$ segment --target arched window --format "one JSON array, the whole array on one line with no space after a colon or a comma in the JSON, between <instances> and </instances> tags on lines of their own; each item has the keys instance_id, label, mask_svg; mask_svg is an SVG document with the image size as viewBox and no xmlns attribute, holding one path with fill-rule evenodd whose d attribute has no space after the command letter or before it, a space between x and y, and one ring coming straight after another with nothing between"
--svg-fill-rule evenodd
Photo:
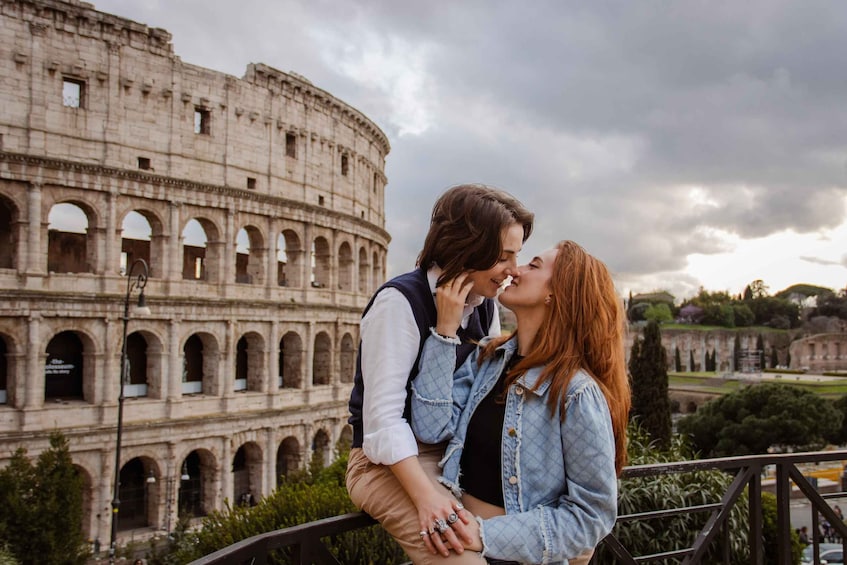
<instances>
[{"instance_id":1,"label":"arched window","mask_svg":"<svg viewBox=\"0 0 847 565\"><path fill-rule=\"evenodd\" d=\"M260 495L262 463L261 450L254 442L247 442L237 450L232 462L233 482L233 495L232 500L237 504L251 506L257 502Z\"/></svg>"},{"instance_id":2,"label":"arched window","mask_svg":"<svg viewBox=\"0 0 847 565\"><path fill-rule=\"evenodd\" d=\"M148 220L145 216L135 211L131 211L125 217L122 224L121 254L120 261L120 272L124 273L137 259L144 259L150 268L148 275L152 275L153 266L151 262L151 247L152 229Z\"/></svg>"},{"instance_id":3,"label":"arched window","mask_svg":"<svg viewBox=\"0 0 847 565\"><path fill-rule=\"evenodd\" d=\"M147 354L147 341L141 333L134 332L127 337L127 359L128 363L127 372L128 377L127 382L124 387L124 394L128 397L140 397L147 396L148 391L147 372L148 363Z\"/></svg>"},{"instance_id":4,"label":"arched window","mask_svg":"<svg viewBox=\"0 0 847 565\"><path fill-rule=\"evenodd\" d=\"M351 334L345 333L341 340L340 363L340 382L347 383L353 382L355 374L355 366L356 352Z\"/></svg>"},{"instance_id":5,"label":"arched window","mask_svg":"<svg viewBox=\"0 0 847 565\"><path fill-rule=\"evenodd\" d=\"M371 292L369 282L369 270L368 255L365 249L360 247L358 261L359 259L358 272L358 292L364 294L368 294Z\"/></svg>"},{"instance_id":6,"label":"arched window","mask_svg":"<svg viewBox=\"0 0 847 565\"><path fill-rule=\"evenodd\" d=\"M338 255L338 289L346 291L352 291L354 262L351 247L347 242L343 242L339 248Z\"/></svg>"},{"instance_id":7,"label":"arched window","mask_svg":"<svg viewBox=\"0 0 847 565\"><path fill-rule=\"evenodd\" d=\"M277 452L277 465L276 469L277 483L277 487L281 484L282 478L288 476L288 474L300 468L301 464L301 458L300 445L297 439L293 437L287 437L281 443Z\"/></svg>"},{"instance_id":8,"label":"arched window","mask_svg":"<svg viewBox=\"0 0 847 565\"><path fill-rule=\"evenodd\" d=\"M234 391L247 390L248 355L248 343L245 337L242 336L239 340L236 347L236 357L235 380Z\"/></svg>"},{"instance_id":9,"label":"arched window","mask_svg":"<svg viewBox=\"0 0 847 565\"><path fill-rule=\"evenodd\" d=\"M9 401L7 399L8 373L8 362L7 353L8 351L6 342L4 338L0 335L0 404L5 404Z\"/></svg>"},{"instance_id":10,"label":"arched window","mask_svg":"<svg viewBox=\"0 0 847 565\"><path fill-rule=\"evenodd\" d=\"M156 498L151 490L156 488L156 481L147 481L150 477L154 478L152 465L139 458L133 458L120 469L118 498L120 502L120 511L118 515L118 531L140 528L154 525Z\"/></svg>"},{"instance_id":11,"label":"arched window","mask_svg":"<svg viewBox=\"0 0 847 565\"><path fill-rule=\"evenodd\" d=\"M206 492L210 487L211 479L209 475L209 469L215 467L211 461L204 464L199 451L192 451L185 459L181 467L181 473L177 498L178 516L197 517L205 516L207 512L206 500L213 500Z\"/></svg>"},{"instance_id":12,"label":"arched window","mask_svg":"<svg viewBox=\"0 0 847 565\"><path fill-rule=\"evenodd\" d=\"M47 356L45 368L45 400L84 400L83 387L83 381L84 369L83 365L84 355L84 349L82 341L74 331L63 331L52 338L48 344L46 352Z\"/></svg>"},{"instance_id":13,"label":"arched window","mask_svg":"<svg viewBox=\"0 0 847 565\"><path fill-rule=\"evenodd\" d=\"M279 372L278 383L280 388L298 388L302 387L301 378L302 340L296 332L287 332L280 341L279 360Z\"/></svg>"},{"instance_id":14,"label":"arched window","mask_svg":"<svg viewBox=\"0 0 847 565\"><path fill-rule=\"evenodd\" d=\"M329 434L325 430L321 429L314 436L312 444L312 462L318 464L322 468L328 466L331 462L332 453Z\"/></svg>"},{"instance_id":15,"label":"arched window","mask_svg":"<svg viewBox=\"0 0 847 565\"><path fill-rule=\"evenodd\" d=\"M16 236L13 230L16 220L17 212L13 204L5 198L0 197L0 268L15 268L16 264Z\"/></svg>"},{"instance_id":16,"label":"arched window","mask_svg":"<svg viewBox=\"0 0 847 565\"><path fill-rule=\"evenodd\" d=\"M204 375L203 364L203 343L199 336L194 334L187 339L183 348L184 370L183 369L182 388L183 394L195 394L203 392L203 379Z\"/></svg>"},{"instance_id":17,"label":"arched window","mask_svg":"<svg viewBox=\"0 0 847 565\"><path fill-rule=\"evenodd\" d=\"M207 280L207 248L208 239L206 231L201 223L197 219L192 219L186 225L182 233L184 243L183 248L183 279L190 280Z\"/></svg>"},{"instance_id":18,"label":"arched window","mask_svg":"<svg viewBox=\"0 0 847 565\"><path fill-rule=\"evenodd\" d=\"M302 286L301 274L303 250L300 243L300 239L294 230L284 230L278 239L277 252L277 274L279 286L298 287Z\"/></svg>"},{"instance_id":19,"label":"arched window","mask_svg":"<svg viewBox=\"0 0 847 565\"><path fill-rule=\"evenodd\" d=\"M331 340L326 332L320 332L315 336L313 366L313 385L325 385L330 384L331 366Z\"/></svg>"},{"instance_id":20,"label":"arched window","mask_svg":"<svg viewBox=\"0 0 847 565\"><path fill-rule=\"evenodd\" d=\"M89 222L86 214L79 206L68 203L61 203L53 206L48 216L48 271L58 273L74 273L93 272L94 263L93 258L94 245L89 243L88 232Z\"/></svg>"},{"instance_id":21,"label":"arched window","mask_svg":"<svg viewBox=\"0 0 847 565\"><path fill-rule=\"evenodd\" d=\"M316 237L312 245L311 262L312 266L311 285L316 288L327 288L330 282L330 254L329 245L326 239L322 237Z\"/></svg>"}]
</instances>

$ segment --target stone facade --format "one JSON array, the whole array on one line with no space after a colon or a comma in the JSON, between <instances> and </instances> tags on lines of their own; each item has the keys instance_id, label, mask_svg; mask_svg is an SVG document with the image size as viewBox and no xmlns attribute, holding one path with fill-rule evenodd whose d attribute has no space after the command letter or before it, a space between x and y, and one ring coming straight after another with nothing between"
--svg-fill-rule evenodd
<instances>
[{"instance_id":1,"label":"stone facade","mask_svg":"<svg viewBox=\"0 0 847 565\"><path fill-rule=\"evenodd\" d=\"M792 367L806 369L813 372L834 371L847 371L847 333L825 333L804 337L791 343L791 355Z\"/></svg>"},{"instance_id":2,"label":"stone facade","mask_svg":"<svg viewBox=\"0 0 847 565\"><path fill-rule=\"evenodd\" d=\"M120 537L137 539L174 527L178 514L203 515L229 501L249 502L270 493L281 476L317 455L329 462L337 440L349 437L346 405L354 371L360 313L372 291L384 280L388 235L384 228L384 160L390 148L385 134L364 115L303 78L251 63L241 79L183 62L174 54L169 32L96 11L91 4L74 0L1 0L0 11L0 290L0 463L21 445L34 455L47 447L49 433L59 428L69 439L73 459L85 482L85 534L106 544L109 537L123 338L126 328L127 364L120 464ZM138 299L141 258L150 266L144 294L151 315L130 314L125 328L124 306ZM78 215L77 229L62 226L63 218Z\"/></svg>"}]
</instances>

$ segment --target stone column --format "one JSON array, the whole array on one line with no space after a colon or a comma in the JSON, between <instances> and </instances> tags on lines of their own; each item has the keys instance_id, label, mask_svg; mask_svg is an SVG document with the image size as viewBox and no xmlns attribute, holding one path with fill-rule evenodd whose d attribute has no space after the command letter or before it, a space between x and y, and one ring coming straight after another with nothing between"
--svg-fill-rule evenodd
<instances>
[{"instance_id":1,"label":"stone column","mask_svg":"<svg viewBox=\"0 0 847 565\"><path fill-rule=\"evenodd\" d=\"M170 230L170 237L167 246L169 253L168 261L163 257L162 263L163 267L163 272L161 276L168 281L178 281L182 280L182 265L183 251L182 246L183 242L180 227L180 204L172 202L170 202L169 216Z\"/></svg>"},{"instance_id":2,"label":"stone column","mask_svg":"<svg viewBox=\"0 0 847 565\"><path fill-rule=\"evenodd\" d=\"M44 351L46 344L41 344L40 335L41 315L33 314L28 319L27 360L27 369L25 373L23 388L25 392L24 409L33 409L42 407L44 403L45 385L45 370L44 365L46 358Z\"/></svg>"},{"instance_id":3,"label":"stone column","mask_svg":"<svg viewBox=\"0 0 847 565\"><path fill-rule=\"evenodd\" d=\"M28 197L28 218L29 222L28 229L26 261L26 265L25 270L32 273L43 274L47 272L47 248L42 249L42 230L45 228L42 225L42 191L41 193L42 186L40 182L33 182L29 184Z\"/></svg>"},{"instance_id":4,"label":"stone column","mask_svg":"<svg viewBox=\"0 0 847 565\"><path fill-rule=\"evenodd\" d=\"M170 319L168 327L168 341L169 345L167 381L162 384L163 391L167 391L166 396L169 403L182 397L182 381L183 365L181 357L180 321L175 319Z\"/></svg>"}]
</instances>

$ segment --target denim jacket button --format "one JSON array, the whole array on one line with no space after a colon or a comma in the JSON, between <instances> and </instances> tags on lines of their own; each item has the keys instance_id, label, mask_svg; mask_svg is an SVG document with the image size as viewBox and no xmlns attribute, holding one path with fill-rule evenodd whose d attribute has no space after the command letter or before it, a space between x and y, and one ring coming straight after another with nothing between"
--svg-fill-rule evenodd
<instances>
[{"instance_id":1,"label":"denim jacket button","mask_svg":"<svg viewBox=\"0 0 847 565\"><path fill-rule=\"evenodd\" d=\"M516 476L511 476L508 480L511 485L513 485L517 484L518 480Z\"/></svg>"},{"instance_id":2,"label":"denim jacket button","mask_svg":"<svg viewBox=\"0 0 847 565\"><path fill-rule=\"evenodd\" d=\"M508 435L512 437L516 436L516 429L513 427L512 427L508 429Z\"/></svg>"},{"instance_id":3,"label":"denim jacket button","mask_svg":"<svg viewBox=\"0 0 847 565\"><path fill-rule=\"evenodd\" d=\"M515 391L517 395L522 395L523 393L523 389L521 386L517 386Z\"/></svg>"}]
</instances>

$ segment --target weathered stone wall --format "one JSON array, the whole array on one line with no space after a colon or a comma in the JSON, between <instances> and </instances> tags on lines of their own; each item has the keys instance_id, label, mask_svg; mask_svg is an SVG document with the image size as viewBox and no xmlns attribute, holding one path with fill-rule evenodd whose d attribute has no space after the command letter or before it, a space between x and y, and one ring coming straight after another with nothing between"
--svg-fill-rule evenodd
<instances>
[{"instance_id":1,"label":"weathered stone wall","mask_svg":"<svg viewBox=\"0 0 847 565\"><path fill-rule=\"evenodd\" d=\"M138 459L149 482L146 526L131 533L135 540L175 525L178 509L193 488L206 513L248 492L258 498L274 489L279 474L308 461L314 451L329 460L338 439L349 435L346 409L358 339L358 318L371 292L384 280L388 235L384 228L384 161L390 147L382 131L358 111L301 78L251 63L242 79L185 63L173 51L170 33L98 11L82 1L1 0L0 21L0 216L10 225L0 227L0 363L0 461L22 445L34 455L47 447L49 433L58 428L68 436L74 460L85 480L85 535L106 543L109 536L125 297L139 270L123 275L141 257L150 265L145 291L150 316L131 315L127 329L135 348L127 354L136 366L143 362L147 382L127 385L120 467ZM80 379L60 395L47 385L45 364L70 342L82 344L70 378ZM85 217L84 235L50 230L50 215L57 204L73 204ZM124 224L132 211L142 216L150 227L150 239L130 239ZM203 227L205 246L186 241L186 228L193 219ZM250 250L236 250L237 234L246 230ZM202 262L202 277L194 278L196 261ZM133 305L140 292L130 289Z\"/></svg>"}]
</instances>

